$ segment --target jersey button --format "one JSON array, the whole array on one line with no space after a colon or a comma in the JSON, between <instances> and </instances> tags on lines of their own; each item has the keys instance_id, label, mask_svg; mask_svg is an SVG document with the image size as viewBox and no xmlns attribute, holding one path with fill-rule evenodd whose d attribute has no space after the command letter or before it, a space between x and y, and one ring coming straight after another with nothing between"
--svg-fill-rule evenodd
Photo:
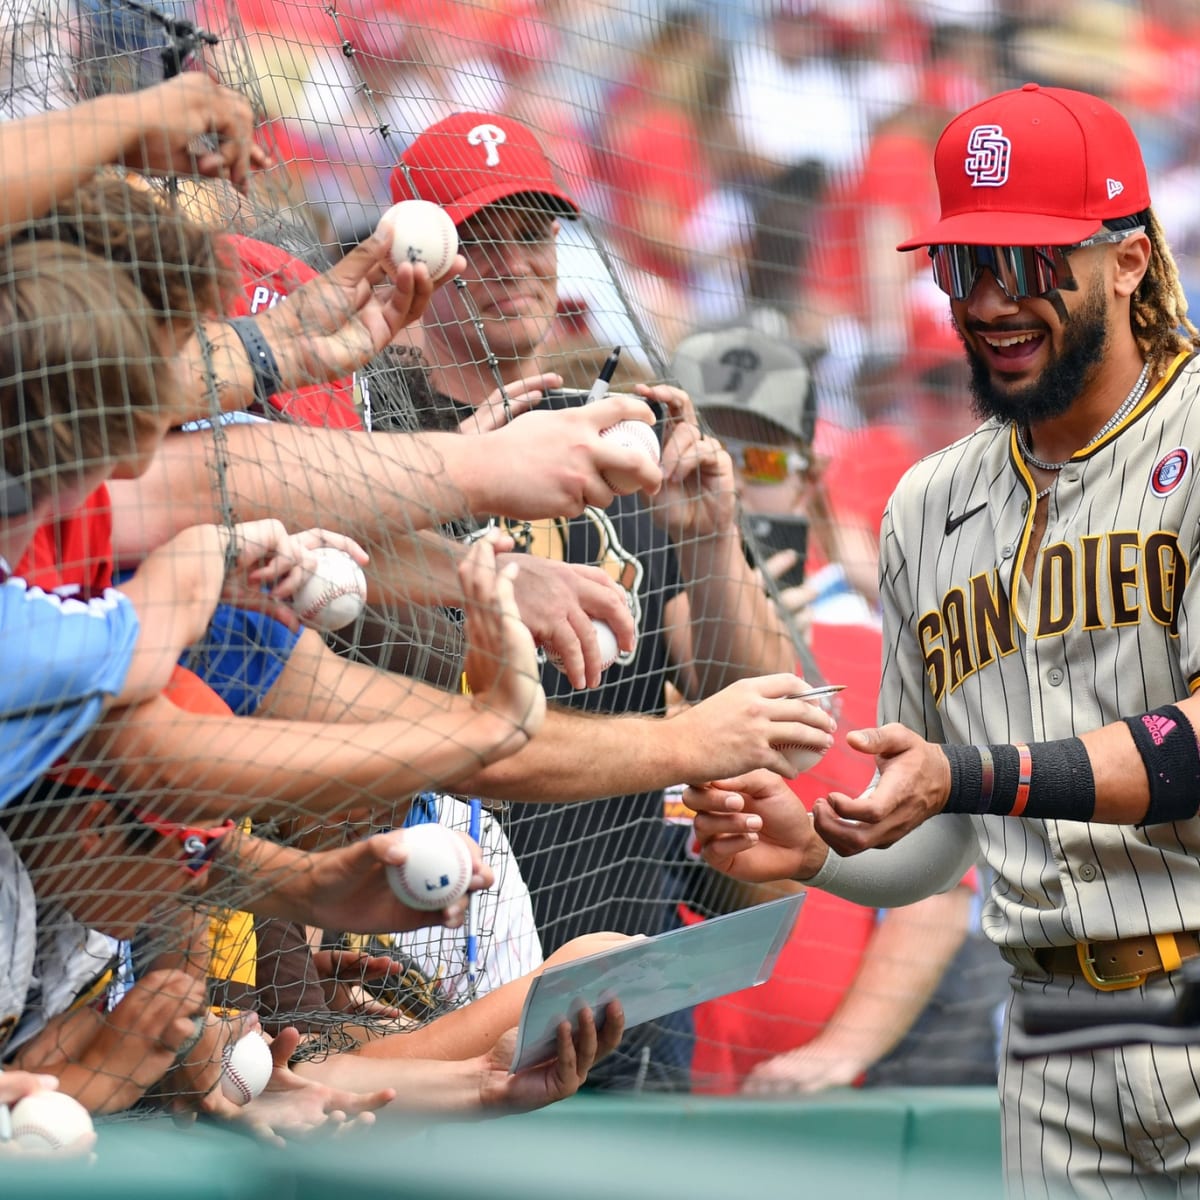
<instances>
[{"instance_id":1,"label":"jersey button","mask_svg":"<svg viewBox=\"0 0 1200 1200\"><path fill-rule=\"evenodd\" d=\"M1047 674L1047 680L1053 686L1058 686L1063 682L1065 675L1063 671L1059 668L1055 667L1050 669Z\"/></svg>"},{"instance_id":2,"label":"jersey button","mask_svg":"<svg viewBox=\"0 0 1200 1200\"><path fill-rule=\"evenodd\" d=\"M1001 548L1000 554L1001 558L1006 560L1012 557L1014 553L1014 549L1012 545L1006 545Z\"/></svg>"},{"instance_id":3,"label":"jersey button","mask_svg":"<svg viewBox=\"0 0 1200 1200\"><path fill-rule=\"evenodd\" d=\"M1096 867L1090 863L1083 863L1078 869L1078 876L1081 881L1086 882L1092 882L1097 878L1098 872Z\"/></svg>"}]
</instances>

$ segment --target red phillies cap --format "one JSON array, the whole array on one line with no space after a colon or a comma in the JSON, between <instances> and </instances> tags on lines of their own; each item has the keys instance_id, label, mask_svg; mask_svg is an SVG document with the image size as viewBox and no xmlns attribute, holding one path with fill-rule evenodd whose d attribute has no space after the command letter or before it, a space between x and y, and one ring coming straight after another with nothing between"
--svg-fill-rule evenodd
<instances>
[{"instance_id":1,"label":"red phillies cap","mask_svg":"<svg viewBox=\"0 0 1200 1200\"><path fill-rule=\"evenodd\" d=\"M533 131L509 117L475 112L459 112L425 129L407 149L391 176L391 194L395 202L419 198L442 206L458 226L485 206L500 199L527 193L544 197L551 209L569 217L579 216L578 204L557 185L550 161Z\"/></svg>"},{"instance_id":2,"label":"red phillies cap","mask_svg":"<svg viewBox=\"0 0 1200 1200\"><path fill-rule=\"evenodd\" d=\"M983 101L956 117L942 133L935 151L935 169L941 204L941 221L897 247L901 251L941 243L980 245L1070 245L1090 237L1107 220L1132 215L1150 206L1149 186L1140 148L1127 120L1107 103L1087 93L1030 84Z\"/></svg>"}]
</instances>

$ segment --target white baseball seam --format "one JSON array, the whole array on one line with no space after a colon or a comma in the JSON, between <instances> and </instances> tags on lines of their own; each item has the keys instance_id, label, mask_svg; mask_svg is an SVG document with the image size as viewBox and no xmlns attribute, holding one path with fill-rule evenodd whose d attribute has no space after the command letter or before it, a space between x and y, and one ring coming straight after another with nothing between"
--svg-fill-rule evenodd
<instances>
[{"instance_id":1,"label":"white baseball seam","mask_svg":"<svg viewBox=\"0 0 1200 1200\"><path fill-rule=\"evenodd\" d=\"M254 1094L247 1082L229 1059L224 1063L224 1070L226 1075L243 1097L243 1103L250 1103L254 1098Z\"/></svg>"},{"instance_id":2,"label":"white baseball seam","mask_svg":"<svg viewBox=\"0 0 1200 1200\"><path fill-rule=\"evenodd\" d=\"M56 1150L63 1149L67 1144L66 1140L61 1139L55 1131L44 1125L33 1123L21 1123L12 1127L12 1139L31 1135L40 1137L48 1143L51 1149Z\"/></svg>"},{"instance_id":3,"label":"white baseball seam","mask_svg":"<svg viewBox=\"0 0 1200 1200\"><path fill-rule=\"evenodd\" d=\"M358 596L358 587L349 583L341 585L332 585L320 594L315 601L300 613L301 620L310 620L314 618L332 601L343 596L352 594Z\"/></svg>"}]
</instances>

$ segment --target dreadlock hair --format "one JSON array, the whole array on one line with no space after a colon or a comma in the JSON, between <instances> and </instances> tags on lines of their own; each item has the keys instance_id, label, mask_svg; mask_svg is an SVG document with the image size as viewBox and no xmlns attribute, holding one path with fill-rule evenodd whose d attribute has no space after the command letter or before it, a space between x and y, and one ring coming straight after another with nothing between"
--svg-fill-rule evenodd
<instances>
[{"instance_id":1,"label":"dreadlock hair","mask_svg":"<svg viewBox=\"0 0 1200 1200\"><path fill-rule=\"evenodd\" d=\"M1154 376L1159 376L1176 355L1200 349L1200 332L1187 316L1188 303L1181 283L1177 266L1159 221L1152 209L1148 208L1134 215L1104 223L1106 227L1116 230L1143 227L1151 243L1152 250L1146 272L1131 300L1130 318L1132 331L1139 350Z\"/></svg>"}]
</instances>

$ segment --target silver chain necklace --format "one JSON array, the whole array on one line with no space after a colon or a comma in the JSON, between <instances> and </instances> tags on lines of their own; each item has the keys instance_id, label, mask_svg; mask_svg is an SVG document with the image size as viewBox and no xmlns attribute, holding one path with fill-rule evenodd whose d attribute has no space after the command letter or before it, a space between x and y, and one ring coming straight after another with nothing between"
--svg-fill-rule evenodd
<instances>
[{"instance_id":1,"label":"silver chain necklace","mask_svg":"<svg viewBox=\"0 0 1200 1200\"><path fill-rule=\"evenodd\" d=\"M1149 381L1149 363L1145 363L1132 389L1122 403L1083 449L1085 450L1099 441L1124 420L1145 394ZM1070 459L1055 463L1046 462L1035 457L1027 443L1021 426L1014 422L1014 426L1018 447L1024 461L1029 465L1048 472L1059 472L1071 463ZM1050 491L1049 487L1036 495L1038 500L1042 499Z\"/></svg>"}]
</instances>

